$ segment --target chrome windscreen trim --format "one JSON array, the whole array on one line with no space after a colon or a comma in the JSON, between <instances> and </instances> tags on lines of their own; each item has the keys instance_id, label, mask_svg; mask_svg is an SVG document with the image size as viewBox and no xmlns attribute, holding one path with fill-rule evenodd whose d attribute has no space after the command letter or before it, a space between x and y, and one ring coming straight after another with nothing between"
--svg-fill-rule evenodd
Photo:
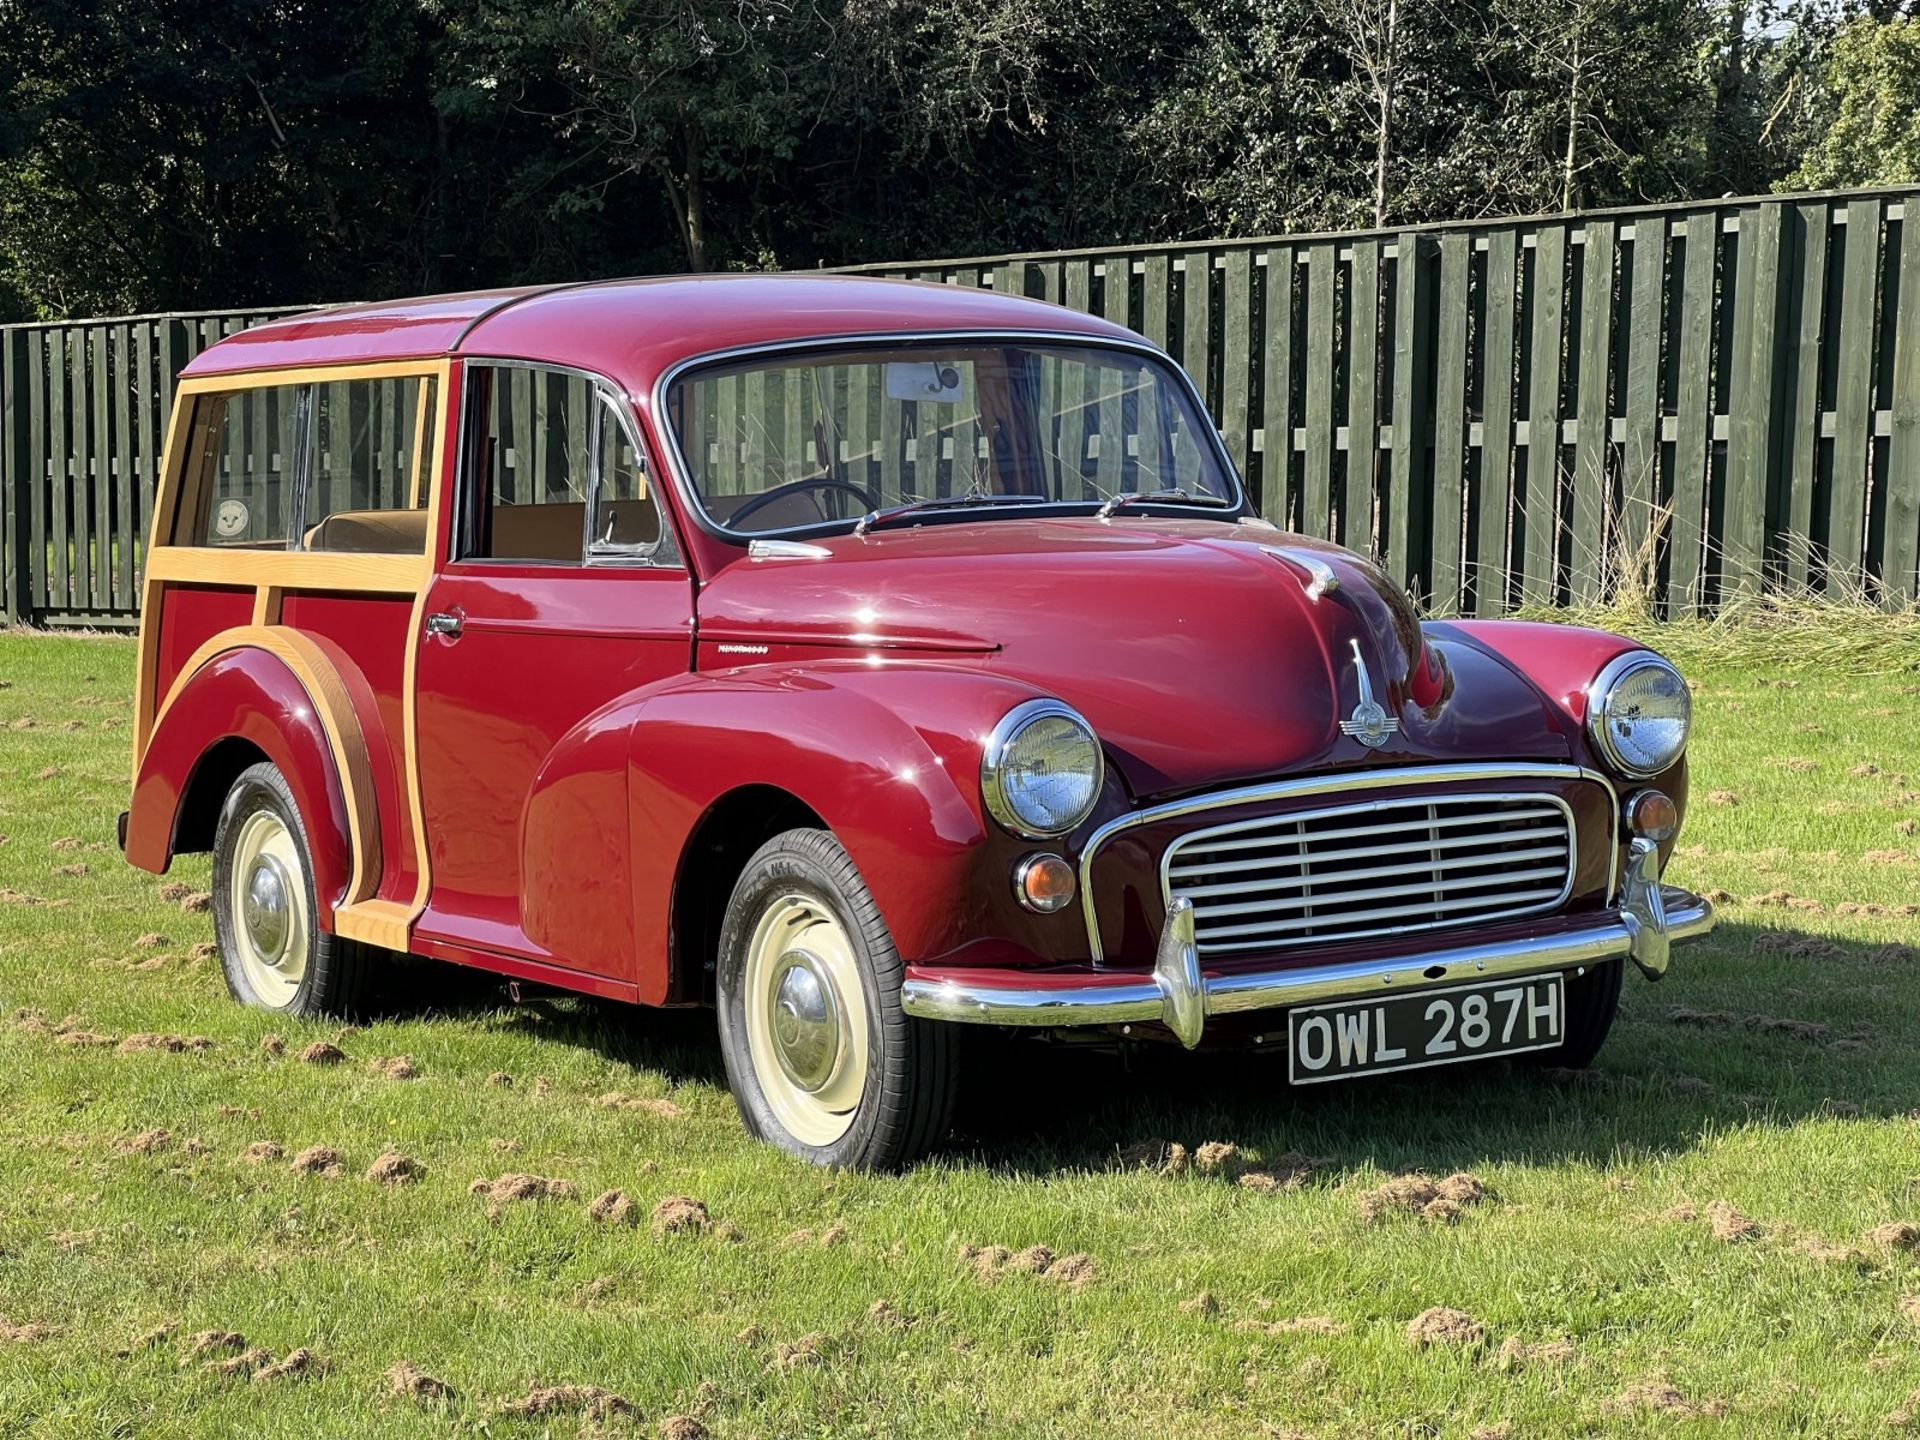
<instances>
[{"instance_id":1,"label":"chrome windscreen trim","mask_svg":"<svg viewBox=\"0 0 1920 1440\"><path fill-rule=\"evenodd\" d=\"M1090 835L1079 856L1079 873L1082 909L1090 956L1096 966L1104 963L1093 882L1093 865L1104 846L1117 836L1145 826L1241 805L1290 800L1324 794L1344 794L1422 786L1513 780L1548 782L1586 779L1603 787L1612 808L1618 806L1612 784L1603 773L1581 766L1550 762L1506 762L1482 764L1391 767L1295 778L1200 794L1129 812L1102 824ZM1609 844L1608 900L1616 891L1619 846Z\"/></svg>"}]
</instances>

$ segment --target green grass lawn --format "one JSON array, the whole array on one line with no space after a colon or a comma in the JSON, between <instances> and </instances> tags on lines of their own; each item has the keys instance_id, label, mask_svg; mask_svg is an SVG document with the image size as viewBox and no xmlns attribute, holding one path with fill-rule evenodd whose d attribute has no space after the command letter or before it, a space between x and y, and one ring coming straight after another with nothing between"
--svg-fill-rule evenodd
<instances>
[{"instance_id":1,"label":"green grass lawn","mask_svg":"<svg viewBox=\"0 0 1920 1440\"><path fill-rule=\"evenodd\" d=\"M110 835L125 798L133 648L127 640L0 636L0 1436L696 1433L667 1419L694 1416L714 1435L1487 1436L1629 1435L1876 1436L1899 1430L1920 1373L1920 1253L1871 1234L1920 1216L1920 758L1920 630L1908 630L1890 668L1776 635L1764 670L1732 662L1724 635L1677 631L1661 640L1698 680L1693 809L1672 878L1730 895L1717 936L1684 951L1658 987L1631 975L1616 1036L1586 1078L1477 1067L1289 1094L1274 1068L1181 1056L1134 1063L1053 1052L996 1054L946 1156L901 1177L819 1173L745 1140L722 1082L709 1020L446 987L444 1008L345 1032L236 1009L206 951L212 927L120 861ZM1115 1152L1148 1138L1233 1142L1255 1164L1298 1153L1326 1160L1298 1187L1258 1190L1219 1173L1116 1171ZM1365 1214L1364 1197L1401 1170L1478 1176L1487 1194L1454 1215ZM304 1347L317 1362L299 1374L225 1375L191 1344L205 1331L235 1332L279 1361ZM962 1246L1035 1246L1091 1257L1083 1283L963 1260ZM538 1386L602 1386L632 1407L598 1419L575 1403L525 1417L512 1408ZM1472 1316L1478 1344L1415 1346L1408 1323L1434 1305ZM564 1180L572 1195L491 1203L468 1186L509 1171ZM704 1201L711 1226L656 1236L648 1216L671 1194ZM395 1395L386 1374L405 1361L452 1387L438 1400ZM74 1030L122 1041L139 1032L208 1042L176 1052L75 1042ZM422 1167L414 1183L387 1187L365 1173L390 1146ZM314 1144L339 1151L340 1174L292 1174L291 1158ZM638 1225L596 1220L589 1203L613 1188L630 1196ZM320 1039L346 1052L327 1068L296 1057ZM204 890L208 865L192 856L170 878ZM390 1079L371 1063L404 1054L417 1074Z\"/></svg>"}]
</instances>

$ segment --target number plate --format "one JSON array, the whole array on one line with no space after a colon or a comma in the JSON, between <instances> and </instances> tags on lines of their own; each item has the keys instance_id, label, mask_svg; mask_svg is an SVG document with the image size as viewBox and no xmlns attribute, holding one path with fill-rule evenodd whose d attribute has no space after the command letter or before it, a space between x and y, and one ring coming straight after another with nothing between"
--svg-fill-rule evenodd
<instances>
[{"instance_id":1,"label":"number plate","mask_svg":"<svg viewBox=\"0 0 1920 1440\"><path fill-rule=\"evenodd\" d=\"M1289 1012L1289 1079L1295 1085L1318 1083L1361 1075L1422 1068L1548 1048L1559 1044L1564 1034L1564 977L1556 973L1403 994L1389 998L1305 1007Z\"/></svg>"}]
</instances>

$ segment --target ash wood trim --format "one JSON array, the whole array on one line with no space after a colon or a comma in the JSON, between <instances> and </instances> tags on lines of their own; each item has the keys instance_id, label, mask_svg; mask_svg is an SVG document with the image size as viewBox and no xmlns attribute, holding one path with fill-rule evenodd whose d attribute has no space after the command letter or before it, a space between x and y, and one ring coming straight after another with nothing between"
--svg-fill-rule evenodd
<instances>
[{"instance_id":1,"label":"ash wood trim","mask_svg":"<svg viewBox=\"0 0 1920 1440\"><path fill-rule=\"evenodd\" d=\"M195 674L214 657L235 649L257 648L274 655L285 663L306 690L329 743L347 814L352 869L339 909L359 903L372 894L381 872L382 857L377 809L367 743L349 695L334 666L309 637L284 627L247 625L223 631L200 646L179 673L153 723L156 730Z\"/></svg>"}]
</instances>

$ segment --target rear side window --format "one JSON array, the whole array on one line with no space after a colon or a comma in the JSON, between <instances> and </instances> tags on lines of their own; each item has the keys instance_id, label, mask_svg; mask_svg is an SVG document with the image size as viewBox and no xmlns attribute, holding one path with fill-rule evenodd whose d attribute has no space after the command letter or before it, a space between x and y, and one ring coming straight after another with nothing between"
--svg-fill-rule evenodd
<instances>
[{"instance_id":1,"label":"rear side window","mask_svg":"<svg viewBox=\"0 0 1920 1440\"><path fill-rule=\"evenodd\" d=\"M510 562L678 565L678 554L622 402L587 375L535 366L468 362L466 383L465 454L458 555L464 559Z\"/></svg>"},{"instance_id":2,"label":"rear side window","mask_svg":"<svg viewBox=\"0 0 1920 1440\"><path fill-rule=\"evenodd\" d=\"M196 544L241 549L287 549L296 509L296 472L304 431L303 409L308 387L274 386L201 397L196 403L193 445L203 510Z\"/></svg>"},{"instance_id":3,"label":"rear side window","mask_svg":"<svg viewBox=\"0 0 1920 1440\"><path fill-rule=\"evenodd\" d=\"M201 510L194 544L224 548L421 555L428 548L427 511L436 386L434 377L408 376L254 388L201 396L196 403L190 463Z\"/></svg>"}]
</instances>

